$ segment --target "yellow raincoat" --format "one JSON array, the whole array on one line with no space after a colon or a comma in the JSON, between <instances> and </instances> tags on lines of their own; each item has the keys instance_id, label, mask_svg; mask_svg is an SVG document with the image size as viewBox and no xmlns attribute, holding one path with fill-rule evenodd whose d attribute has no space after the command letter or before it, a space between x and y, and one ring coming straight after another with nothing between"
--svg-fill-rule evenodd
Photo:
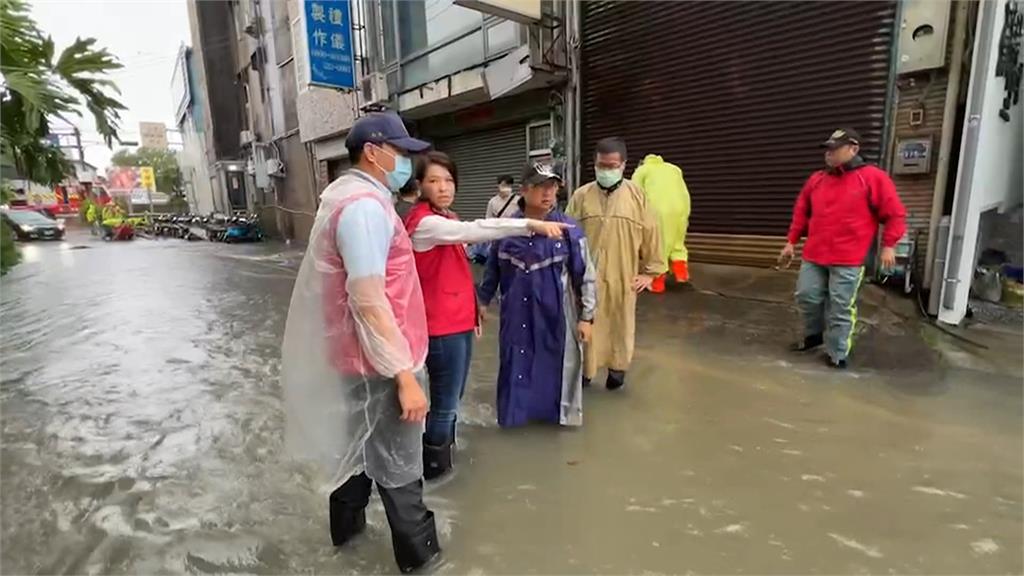
<instances>
[{"instance_id":1,"label":"yellow raincoat","mask_svg":"<svg viewBox=\"0 0 1024 576\"><path fill-rule=\"evenodd\" d=\"M640 186L645 192L652 210L656 213L662 238L663 260L667 266L669 261L688 261L688 255L685 240L691 208L690 197L681 169L675 165L664 161L660 155L647 155L633 175L631 180Z\"/></svg>"},{"instance_id":2,"label":"yellow raincoat","mask_svg":"<svg viewBox=\"0 0 1024 576\"><path fill-rule=\"evenodd\" d=\"M640 274L658 276L666 272L656 221L643 190L629 180L625 180L611 193L603 191L594 181L574 191L565 212L578 221L588 239L592 256L597 270L597 306L590 343L584 347L584 377L593 378L600 366L625 371L629 367L634 349L637 293L631 288L634 277Z\"/></svg>"}]
</instances>

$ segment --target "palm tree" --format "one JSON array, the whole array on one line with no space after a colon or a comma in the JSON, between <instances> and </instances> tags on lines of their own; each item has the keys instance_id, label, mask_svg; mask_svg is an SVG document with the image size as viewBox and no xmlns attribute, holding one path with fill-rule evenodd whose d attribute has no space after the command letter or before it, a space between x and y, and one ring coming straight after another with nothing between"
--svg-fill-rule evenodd
<instances>
[{"instance_id":1,"label":"palm tree","mask_svg":"<svg viewBox=\"0 0 1024 576\"><path fill-rule=\"evenodd\" d=\"M114 82L103 76L123 66L105 49L97 49L93 38L79 38L57 56L52 39L41 32L31 17L25 0L0 0L0 135L0 153L10 158L22 176L42 183L58 183L69 171L68 163L58 147L46 141L50 131L49 119L81 114L78 109L83 105L94 117L97 130L109 146L118 138L117 134L124 105L116 99L119 92Z\"/></svg>"}]
</instances>

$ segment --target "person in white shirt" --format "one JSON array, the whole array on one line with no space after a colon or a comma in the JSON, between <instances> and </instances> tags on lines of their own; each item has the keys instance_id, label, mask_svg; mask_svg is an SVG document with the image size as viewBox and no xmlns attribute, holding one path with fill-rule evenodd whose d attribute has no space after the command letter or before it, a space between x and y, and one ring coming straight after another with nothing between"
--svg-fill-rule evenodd
<instances>
[{"instance_id":1,"label":"person in white shirt","mask_svg":"<svg viewBox=\"0 0 1024 576\"><path fill-rule=\"evenodd\" d=\"M485 218L510 218L517 212L520 196L513 190L514 180L509 174L498 177L498 193L489 200L485 210ZM489 252L490 242L480 242L470 246L468 250L471 261L482 266L486 261Z\"/></svg>"},{"instance_id":2,"label":"person in white shirt","mask_svg":"<svg viewBox=\"0 0 1024 576\"><path fill-rule=\"evenodd\" d=\"M505 175L498 178L498 193L489 200L485 213L485 218L510 218L515 214L518 209L518 203L519 195L513 192L514 180L512 176Z\"/></svg>"}]
</instances>

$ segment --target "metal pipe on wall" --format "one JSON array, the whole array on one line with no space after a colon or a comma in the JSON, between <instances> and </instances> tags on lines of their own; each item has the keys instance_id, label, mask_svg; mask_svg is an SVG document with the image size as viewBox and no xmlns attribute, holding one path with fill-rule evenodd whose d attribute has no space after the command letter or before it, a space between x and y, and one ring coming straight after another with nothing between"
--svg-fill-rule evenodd
<instances>
[{"instance_id":1,"label":"metal pipe on wall","mask_svg":"<svg viewBox=\"0 0 1024 576\"><path fill-rule=\"evenodd\" d=\"M925 267L922 280L924 288L931 288L938 226L942 217L950 167L950 156L952 148L957 109L963 72L963 64L969 12L968 1L954 1L954 34L947 90L945 98L936 173L929 224L928 241L925 257Z\"/></svg>"},{"instance_id":2,"label":"metal pipe on wall","mask_svg":"<svg viewBox=\"0 0 1024 576\"><path fill-rule=\"evenodd\" d=\"M582 162L581 137L581 120L580 116L581 96L580 82L581 70L580 62L581 58L581 17L582 3L578 0L569 0L568 4L571 11L567 17L567 32L568 50L567 55L570 60L570 82L572 89L571 107L572 111L571 115L567 115L566 121L569 125L572 136L571 156L567 147L566 162L571 162L573 170L570 182L573 188L581 186L581 166Z\"/></svg>"},{"instance_id":3,"label":"metal pipe on wall","mask_svg":"<svg viewBox=\"0 0 1024 576\"><path fill-rule=\"evenodd\" d=\"M968 240L968 223L971 210L971 198L975 191L973 183L977 163L981 121L988 86L984 79L986 72L985 68L991 57L992 46L989 40L996 34L995 23L1000 4L986 1L979 6L976 39L977 44L972 59L976 67L971 73L973 85L966 114L963 142L961 169L958 177L963 185L957 188L954 199L942 286L932 288L942 290L938 321L950 324L958 324L963 316L956 313L958 294L964 291L969 295L970 285L969 273L966 286L961 281L960 270L963 258L976 258L977 225L972 232L973 239ZM971 249L965 254L965 244Z\"/></svg>"}]
</instances>

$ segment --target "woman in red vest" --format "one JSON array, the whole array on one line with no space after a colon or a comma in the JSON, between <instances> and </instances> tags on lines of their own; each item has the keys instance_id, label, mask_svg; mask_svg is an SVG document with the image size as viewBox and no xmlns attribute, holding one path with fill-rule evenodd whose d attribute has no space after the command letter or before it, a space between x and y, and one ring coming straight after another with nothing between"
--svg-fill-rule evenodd
<instances>
[{"instance_id":1,"label":"woman in red vest","mask_svg":"<svg viewBox=\"0 0 1024 576\"><path fill-rule=\"evenodd\" d=\"M451 468L452 450L459 405L469 370L474 334L478 328L477 302L465 244L536 234L554 238L561 237L567 224L523 219L485 219L462 223L450 208L454 200L458 177L456 165L445 153L433 151L423 156L417 164L416 176L420 186L420 200L406 215L404 222L412 243L426 311L429 339L428 355L426 361L431 399L424 437L424 477L429 480L440 476Z\"/></svg>"}]
</instances>

